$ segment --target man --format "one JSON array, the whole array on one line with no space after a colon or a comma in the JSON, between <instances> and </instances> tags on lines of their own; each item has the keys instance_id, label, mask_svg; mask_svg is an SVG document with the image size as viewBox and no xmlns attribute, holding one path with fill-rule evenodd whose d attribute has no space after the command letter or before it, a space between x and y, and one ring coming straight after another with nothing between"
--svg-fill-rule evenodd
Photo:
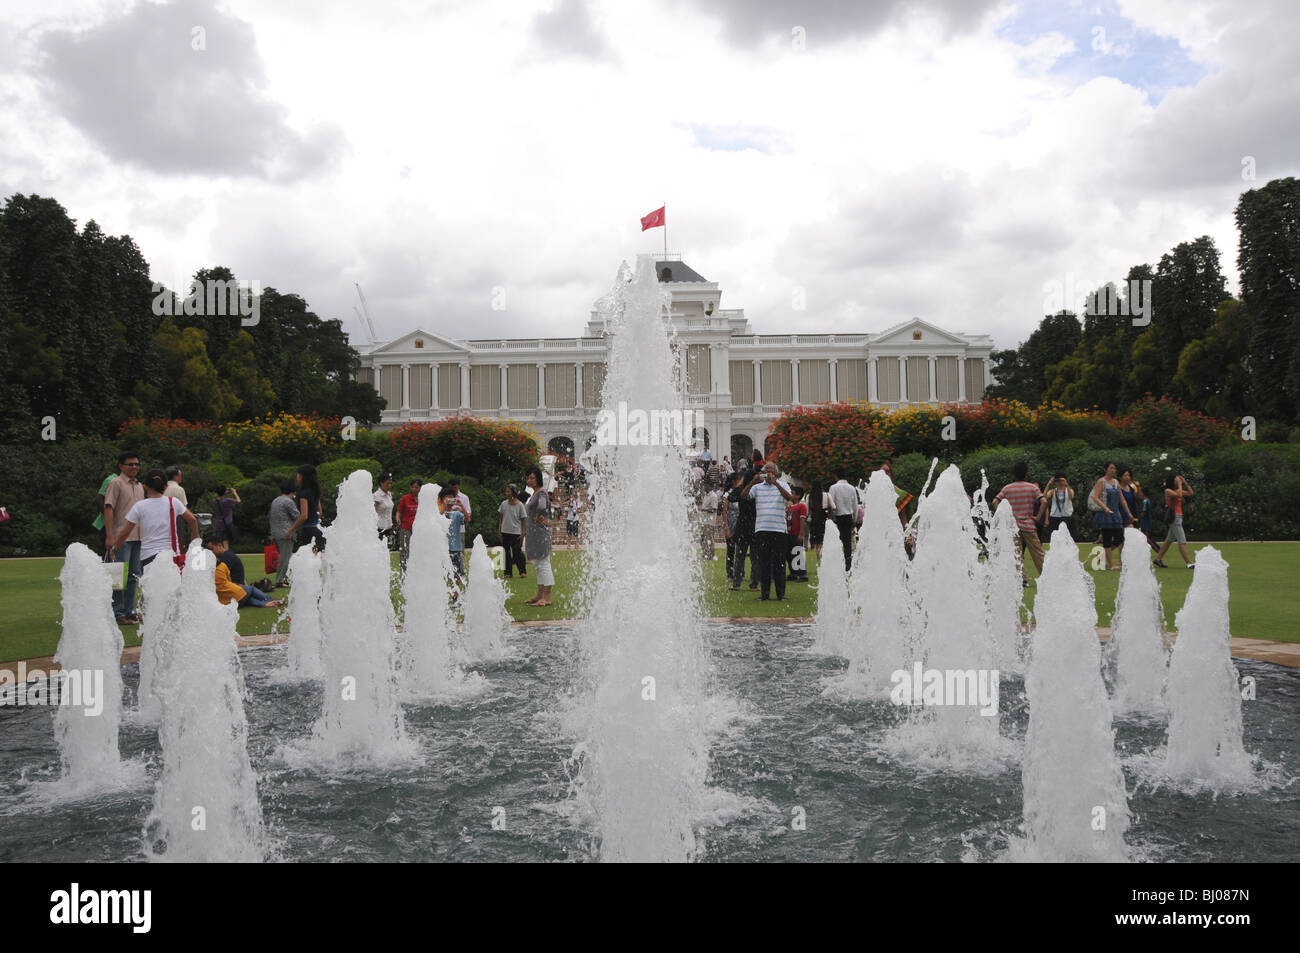
<instances>
[{"instance_id":1,"label":"man","mask_svg":"<svg viewBox=\"0 0 1300 953\"><path fill-rule=\"evenodd\" d=\"M1028 469L1027 461L1018 461L1013 468L1013 482L1005 486L995 497L995 505L1005 500L1011 505L1018 529L1017 550L1021 558L1022 585L1027 588L1030 583L1023 557L1026 546L1037 570L1041 574L1043 563L1043 550L1036 531L1035 515L1042 493L1038 486L1027 481Z\"/></svg>"},{"instance_id":2,"label":"man","mask_svg":"<svg viewBox=\"0 0 1300 953\"><path fill-rule=\"evenodd\" d=\"M806 565L806 556L803 564L805 568L796 570L793 563L796 547L802 547L806 554L805 530L807 522L807 506L803 501L804 491L802 487L794 487L792 491L794 498L794 503L786 509L787 532L789 537L788 550L790 561L790 569L788 578L792 581L807 582Z\"/></svg>"},{"instance_id":3,"label":"man","mask_svg":"<svg viewBox=\"0 0 1300 953\"><path fill-rule=\"evenodd\" d=\"M164 470L168 482L163 496L176 499L183 505L189 507L186 493L182 486L183 476L181 469L175 465L171 465Z\"/></svg>"},{"instance_id":4,"label":"man","mask_svg":"<svg viewBox=\"0 0 1300 953\"><path fill-rule=\"evenodd\" d=\"M294 544L292 529L296 525L299 515L299 507L295 499L296 483L294 479L286 479L280 484L281 494L271 502L269 513L269 530L278 550L278 565L277 574L273 588L281 588L287 585L289 566Z\"/></svg>"},{"instance_id":5,"label":"man","mask_svg":"<svg viewBox=\"0 0 1300 953\"><path fill-rule=\"evenodd\" d=\"M763 466L761 483L756 472L746 487L746 495L755 501L756 509L754 534L760 585L761 589L758 601L769 601L769 591L774 584L777 601L785 600L785 565L788 547L784 504L795 500L787 486L778 479L778 470L774 463L768 462Z\"/></svg>"},{"instance_id":6,"label":"man","mask_svg":"<svg viewBox=\"0 0 1300 953\"><path fill-rule=\"evenodd\" d=\"M706 446L699 455L699 459L702 466L707 470L710 463L712 463L713 457L708 447Z\"/></svg>"},{"instance_id":7,"label":"man","mask_svg":"<svg viewBox=\"0 0 1300 953\"><path fill-rule=\"evenodd\" d=\"M732 530L732 537L734 541L731 591L738 591L745 574L745 558L749 555L751 564L750 591L758 590L757 554L754 539L756 504L747 492L758 475L758 470L752 474L742 471L743 485L735 486L728 496L728 506L735 506L737 513L736 525Z\"/></svg>"},{"instance_id":8,"label":"man","mask_svg":"<svg viewBox=\"0 0 1300 953\"><path fill-rule=\"evenodd\" d=\"M448 487L454 491L463 515L463 521L460 526L460 534L462 542L462 550L467 527L472 520L472 512L469 497L461 491L461 483L459 478L453 477L448 481Z\"/></svg>"},{"instance_id":9,"label":"man","mask_svg":"<svg viewBox=\"0 0 1300 953\"><path fill-rule=\"evenodd\" d=\"M203 544L217 560L214 581L219 601L225 606L234 601L238 608L253 607L280 607L283 603L278 600L271 600L269 596L258 589L244 583L244 569L241 558L231 551L226 540L209 533L204 537Z\"/></svg>"},{"instance_id":10,"label":"man","mask_svg":"<svg viewBox=\"0 0 1300 953\"><path fill-rule=\"evenodd\" d=\"M115 464L113 473L105 477L101 484L97 496L97 515L92 525L99 533L102 549L106 547L107 539L104 520L104 509L105 497L108 486L121 472L120 465Z\"/></svg>"},{"instance_id":11,"label":"man","mask_svg":"<svg viewBox=\"0 0 1300 953\"><path fill-rule=\"evenodd\" d=\"M851 568L854 524L855 526L858 504L857 490L847 482L843 470L834 470L833 475L836 482L827 490L831 503L831 515L840 534L844 557L846 574Z\"/></svg>"},{"instance_id":12,"label":"man","mask_svg":"<svg viewBox=\"0 0 1300 953\"><path fill-rule=\"evenodd\" d=\"M463 530L465 518L463 508L458 499L459 495L454 485L449 482L448 486L440 489L438 502L441 511L448 519L448 546L450 558L458 580L465 576L464 559Z\"/></svg>"},{"instance_id":13,"label":"man","mask_svg":"<svg viewBox=\"0 0 1300 953\"><path fill-rule=\"evenodd\" d=\"M119 475L112 480L105 489L104 508L104 526L106 540L115 540L119 526L133 507L144 499L144 488L138 479L140 464L139 455L133 452L125 451L118 455ZM141 572L140 537L139 527L135 526L118 549L105 552L105 562L128 563L127 576L123 589L113 591L113 603L116 620L119 625L139 623L140 619L134 611L139 576Z\"/></svg>"},{"instance_id":14,"label":"man","mask_svg":"<svg viewBox=\"0 0 1300 953\"><path fill-rule=\"evenodd\" d=\"M418 495L423 482L417 478L410 482L409 492L401 497L397 507L397 518L399 529L399 561L401 570L404 574L409 554L409 547L414 521L418 508Z\"/></svg>"}]
</instances>

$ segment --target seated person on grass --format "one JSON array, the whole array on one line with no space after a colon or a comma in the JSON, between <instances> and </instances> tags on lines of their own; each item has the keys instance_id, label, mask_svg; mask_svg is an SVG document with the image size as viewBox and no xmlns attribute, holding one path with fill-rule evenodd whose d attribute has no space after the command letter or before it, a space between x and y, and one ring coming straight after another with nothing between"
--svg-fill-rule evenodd
<instances>
[{"instance_id":1,"label":"seated person on grass","mask_svg":"<svg viewBox=\"0 0 1300 953\"><path fill-rule=\"evenodd\" d=\"M229 605L233 600L239 608L252 607L280 607L284 603L280 600L273 600L261 590L243 583L244 571L242 561L237 554L233 553L224 539L217 539L210 534L204 537L204 546L212 552L217 561L215 573L215 585L218 598L223 605Z\"/></svg>"}]
</instances>

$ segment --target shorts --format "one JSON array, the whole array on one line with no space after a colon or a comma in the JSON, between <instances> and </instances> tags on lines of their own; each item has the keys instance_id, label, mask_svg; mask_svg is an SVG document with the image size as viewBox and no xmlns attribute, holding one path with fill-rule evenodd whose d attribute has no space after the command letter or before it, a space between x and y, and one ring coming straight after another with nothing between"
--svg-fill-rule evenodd
<instances>
[{"instance_id":1,"label":"shorts","mask_svg":"<svg viewBox=\"0 0 1300 953\"><path fill-rule=\"evenodd\" d=\"M1124 527L1104 527L1100 529L1103 542L1102 541L1103 548L1108 549L1122 547L1124 540Z\"/></svg>"},{"instance_id":2,"label":"shorts","mask_svg":"<svg viewBox=\"0 0 1300 953\"><path fill-rule=\"evenodd\" d=\"M1183 517L1180 515L1175 515L1172 520L1168 529L1165 542L1175 542L1182 545L1186 545L1186 538L1183 527Z\"/></svg>"},{"instance_id":3,"label":"shorts","mask_svg":"<svg viewBox=\"0 0 1300 953\"><path fill-rule=\"evenodd\" d=\"M554 586L554 578L550 563L550 556L544 558L532 560L537 580L538 586Z\"/></svg>"}]
</instances>

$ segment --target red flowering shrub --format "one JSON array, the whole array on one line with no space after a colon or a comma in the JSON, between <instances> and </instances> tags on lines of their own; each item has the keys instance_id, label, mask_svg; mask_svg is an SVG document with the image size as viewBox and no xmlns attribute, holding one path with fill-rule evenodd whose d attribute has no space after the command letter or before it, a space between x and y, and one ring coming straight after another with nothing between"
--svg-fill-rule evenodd
<instances>
[{"instance_id":1,"label":"red flowering shrub","mask_svg":"<svg viewBox=\"0 0 1300 953\"><path fill-rule=\"evenodd\" d=\"M867 406L844 403L787 408L770 426L769 459L774 459L783 470L805 481L820 480L828 486L835 471L842 470L851 480L863 478L893 454L893 450L872 426L873 412Z\"/></svg>"},{"instance_id":2,"label":"red flowering shrub","mask_svg":"<svg viewBox=\"0 0 1300 953\"><path fill-rule=\"evenodd\" d=\"M216 425L190 422L183 420L134 418L125 420L118 432L118 443L122 448L139 453L143 459L168 462L200 460L209 458L217 440L217 430Z\"/></svg>"},{"instance_id":3,"label":"red flowering shrub","mask_svg":"<svg viewBox=\"0 0 1300 953\"><path fill-rule=\"evenodd\" d=\"M1161 446L1176 447L1195 457L1224 445L1230 435L1231 423L1184 408L1178 401L1168 397L1153 398L1150 394L1133 404L1115 421L1128 441L1141 446Z\"/></svg>"},{"instance_id":4,"label":"red flowering shrub","mask_svg":"<svg viewBox=\"0 0 1300 953\"><path fill-rule=\"evenodd\" d=\"M533 432L515 421L488 419L469 416L458 416L427 423L408 423L392 431L390 440L395 459L389 463L393 472L433 473L442 470L479 479L484 475L506 472L517 474L525 467L536 463L541 452L538 440Z\"/></svg>"}]
</instances>

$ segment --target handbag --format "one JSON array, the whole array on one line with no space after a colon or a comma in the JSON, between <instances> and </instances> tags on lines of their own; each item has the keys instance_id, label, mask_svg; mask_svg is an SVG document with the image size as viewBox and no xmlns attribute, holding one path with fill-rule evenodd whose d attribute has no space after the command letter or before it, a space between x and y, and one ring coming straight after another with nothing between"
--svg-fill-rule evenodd
<instances>
[{"instance_id":1,"label":"handbag","mask_svg":"<svg viewBox=\"0 0 1300 953\"><path fill-rule=\"evenodd\" d=\"M0 523L8 522L11 518L8 512L6 507L0 507Z\"/></svg>"},{"instance_id":2,"label":"handbag","mask_svg":"<svg viewBox=\"0 0 1300 953\"><path fill-rule=\"evenodd\" d=\"M169 513L170 515L169 526L171 538L171 545L173 556L173 561L182 573L184 569L186 557L184 553L179 551L179 546L174 503L174 499L169 497Z\"/></svg>"},{"instance_id":3,"label":"handbag","mask_svg":"<svg viewBox=\"0 0 1300 953\"><path fill-rule=\"evenodd\" d=\"M278 546L274 543L269 543L264 546L264 571L268 574L278 571L279 565L279 553Z\"/></svg>"},{"instance_id":4,"label":"handbag","mask_svg":"<svg viewBox=\"0 0 1300 953\"><path fill-rule=\"evenodd\" d=\"M1103 508L1097 498L1095 487L1093 491L1089 493L1087 500L1087 507L1090 512L1099 513L1103 511Z\"/></svg>"}]
</instances>

